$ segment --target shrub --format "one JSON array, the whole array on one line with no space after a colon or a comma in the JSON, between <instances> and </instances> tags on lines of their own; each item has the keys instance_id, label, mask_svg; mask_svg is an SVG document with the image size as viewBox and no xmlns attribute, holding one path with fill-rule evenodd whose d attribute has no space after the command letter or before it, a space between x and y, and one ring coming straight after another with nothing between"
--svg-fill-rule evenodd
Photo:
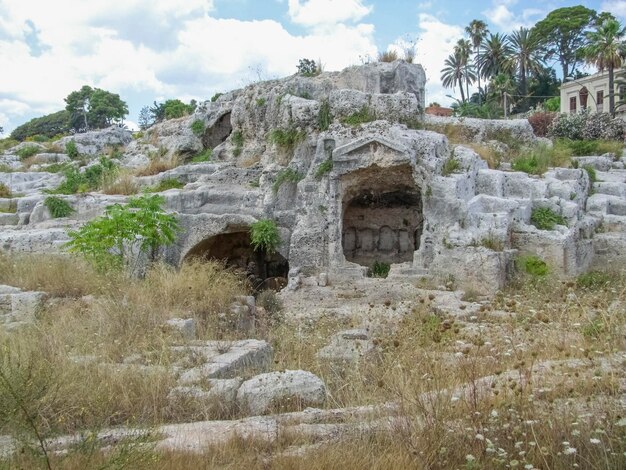
<instances>
[{"instance_id":1,"label":"shrub","mask_svg":"<svg viewBox=\"0 0 626 470\"><path fill-rule=\"evenodd\" d=\"M67 201L58 197L54 196L49 196L44 200L44 204L53 218L60 218L67 217L75 211Z\"/></svg>"},{"instance_id":2,"label":"shrub","mask_svg":"<svg viewBox=\"0 0 626 470\"><path fill-rule=\"evenodd\" d=\"M587 173L589 177L591 184L597 182L597 177L596 170L592 166L586 165L583 168Z\"/></svg>"},{"instance_id":3,"label":"shrub","mask_svg":"<svg viewBox=\"0 0 626 470\"><path fill-rule=\"evenodd\" d=\"M65 147L65 151L69 158L73 160L77 159L79 157L79 153L76 144L74 140L71 140L66 143Z\"/></svg>"},{"instance_id":4,"label":"shrub","mask_svg":"<svg viewBox=\"0 0 626 470\"><path fill-rule=\"evenodd\" d=\"M299 64L297 66L298 74L307 77L311 77L319 75L321 72L321 66L316 63L316 61L304 58L299 60Z\"/></svg>"},{"instance_id":5,"label":"shrub","mask_svg":"<svg viewBox=\"0 0 626 470\"><path fill-rule=\"evenodd\" d=\"M581 140L585 139L590 140L600 139L609 140L622 140L626 126L625 122L620 118L613 118L609 113L590 113L586 110L579 113L569 114L561 114L556 117L549 129L549 135L553 137L570 139L575 140Z\"/></svg>"},{"instance_id":6,"label":"shrub","mask_svg":"<svg viewBox=\"0 0 626 470\"><path fill-rule=\"evenodd\" d=\"M376 120L376 116L373 110L372 110L365 105L361 110L341 119L341 122L346 125L355 126L359 125L363 123L371 122Z\"/></svg>"},{"instance_id":7,"label":"shrub","mask_svg":"<svg viewBox=\"0 0 626 470\"><path fill-rule=\"evenodd\" d=\"M126 205L115 204L107 207L104 215L92 220L76 231L72 231L68 233L71 239L66 245L70 252L79 253L100 268L121 268L125 262L134 261L139 253L151 251L154 255L159 246L173 243L178 225L175 215L167 214L161 209L165 199L159 195L143 195L138 197L132 197Z\"/></svg>"},{"instance_id":8,"label":"shrub","mask_svg":"<svg viewBox=\"0 0 626 470\"><path fill-rule=\"evenodd\" d=\"M191 129L193 133L197 136L202 136L205 130L205 125L203 121L198 119L194 121L191 125Z\"/></svg>"},{"instance_id":9,"label":"shrub","mask_svg":"<svg viewBox=\"0 0 626 470\"><path fill-rule=\"evenodd\" d=\"M68 167L63 171L65 176L65 181L51 193L57 194L74 194L78 192L85 192L100 189L106 182L110 182L117 177L118 172L118 168L114 162L102 156L99 163L87 167L84 172L80 172L76 167Z\"/></svg>"},{"instance_id":10,"label":"shrub","mask_svg":"<svg viewBox=\"0 0 626 470\"><path fill-rule=\"evenodd\" d=\"M264 250L266 253L271 254L275 252L281 241L277 226L273 220L267 219L261 219L250 226L251 240L251 244L255 250Z\"/></svg>"},{"instance_id":11,"label":"shrub","mask_svg":"<svg viewBox=\"0 0 626 470\"><path fill-rule=\"evenodd\" d=\"M519 268L524 272L534 277L542 277L546 276L549 272L549 268L547 264L540 258L536 256L532 255L527 255L529 256L524 256L517 259L518 270Z\"/></svg>"},{"instance_id":12,"label":"shrub","mask_svg":"<svg viewBox=\"0 0 626 470\"><path fill-rule=\"evenodd\" d=\"M287 151L293 150L296 145L300 142L304 140L305 136L305 132L297 130L295 127L291 127L287 129L276 129L270 132L269 137L269 141L279 147Z\"/></svg>"},{"instance_id":13,"label":"shrub","mask_svg":"<svg viewBox=\"0 0 626 470\"><path fill-rule=\"evenodd\" d=\"M21 160L23 160L39 153L40 151L39 147L28 145L30 146L25 146L21 148L15 152L17 156L19 156Z\"/></svg>"},{"instance_id":14,"label":"shrub","mask_svg":"<svg viewBox=\"0 0 626 470\"><path fill-rule=\"evenodd\" d=\"M371 268L370 267L369 273L370 277L379 278L385 278L388 276L390 269L390 264L382 262L375 261Z\"/></svg>"},{"instance_id":15,"label":"shrub","mask_svg":"<svg viewBox=\"0 0 626 470\"><path fill-rule=\"evenodd\" d=\"M394 50L388 50L380 53L379 53L378 57L378 61L381 62L393 62L399 59L398 53Z\"/></svg>"},{"instance_id":16,"label":"shrub","mask_svg":"<svg viewBox=\"0 0 626 470\"><path fill-rule=\"evenodd\" d=\"M160 181L156 185L146 188L146 192L160 192L165 191L171 189L180 189L184 187L184 183L175 178L167 178Z\"/></svg>"},{"instance_id":17,"label":"shrub","mask_svg":"<svg viewBox=\"0 0 626 470\"><path fill-rule=\"evenodd\" d=\"M516 158L512 163L512 169L515 171L519 171L524 172L530 174L538 175L542 175L548 169L549 163L548 159L542 157L542 156L535 153L530 154L532 155L523 156Z\"/></svg>"},{"instance_id":18,"label":"shrub","mask_svg":"<svg viewBox=\"0 0 626 470\"><path fill-rule=\"evenodd\" d=\"M560 97L552 97L544 102L544 107L546 111L551 112L559 112L560 108Z\"/></svg>"},{"instance_id":19,"label":"shrub","mask_svg":"<svg viewBox=\"0 0 626 470\"><path fill-rule=\"evenodd\" d=\"M542 137L546 137L548 134L550 125L551 125L557 114L550 112L538 112L529 116L528 120L536 136Z\"/></svg>"},{"instance_id":20,"label":"shrub","mask_svg":"<svg viewBox=\"0 0 626 470\"><path fill-rule=\"evenodd\" d=\"M567 226L567 222L565 218L558 214L548 207L541 207L539 208L534 208L531 213L531 218L530 220L532 225L541 230L553 230L556 225L563 225Z\"/></svg>"},{"instance_id":21,"label":"shrub","mask_svg":"<svg viewBox=\"0 0 626 470\"><path fill-rule=\"evenodd\" d=\"M277 193L283 183L288 182L293 183L297 183L303 179L304 175L291 168L287 168L280 171L277 175L276 179L273 184L272 189L274 193Z\"/></svg>"},{"instance_id":22,"label":"shrub","mask_svg":"<svg viewBox=\"0 0 626 470\"><path fill-rule=\"evenodd\" d=\"M606 272L598 271L592 271L579 275L576 281L578 287L590 289L598 289L603 288L609 286L613 284L615 279L614 275Z\"/></svg>"},{"instance_id":23,"label":"shrub","mask_svg":"<svg viewBox=\"0 0 626 470\"><path fill-rule=\"evenodd\" d=\"M214 102L218 100L223 94L223 93L216 92L211 98L211 102Z\"/></svg>"},{"instance_id":24,"label":"shrub","mask_svg":"<svg viewBox=\"0 0 626 470\"><path fill-rule=\"evenodd\" d=\"M318 179L320 179L325 175L331 171L333 167L333 163L332 158L327 158L329 159L324 160L318 167L314 176Z\"/></svg>"},{"instance_id":25,"label":"shrub","mask_svg":"<svg viewBox=\"0 0 626 470\"><path fill-rule=\"evenodd\" d=\"M133 195L139 193L139 188L132 175L127 172L123 172L114 179L108 179L103 182L102 193L110 195Z\"/></svg>"},{"instance_id":26,"label":"shrub","mask_svg":"<svg viewBox=\"0 0 626 470\"><path fill-rule=\"evenodd\" d=\"M263 97L256 99L256 104L258 107L262 107L265 106L267 99Z\"/></svg>"},{"instance_id":27,"label":"shrub","mask_svg":"<svg viewBox=\"0 0 626 470\"><path fill-rule=\"evenodd\" d=\"M330 109L330 105L327 100L323 100L321 103L319 112L318 117L318 126L321 131L326 131L330 126L332 122L333 118Z\"/></svg>"},{"instance_id":28,"label":"shrub","mask_svg":"<svg viewBox=\"0 0 626 470\"><path fill-rule=\"evenodd\" d=\"M212 156L212 149L206 149L200 153L196 155L191 159L191 163L201 163L210 161Z\"/></svg>"},{"instance_id":29,"label":"shrub","mask_svg":"<svg viewBox=\"0 0 626 470\"><path fill-rule=\"evenodd\" d=\"M0 198L10 198L12 197L12 193L10 189L6 184L2 183L0 183Z\"/></svg>"},{"instance_id":30,"label":"shrub","mask_svg":"<svg viewBox=\"0 0 626 470\"><path fill-rule=\"evenodd\" d=\"M234 146L235 147L233 151L234 156L237 157L241 155L244 143L244 138L243 134L241 130L238 130L233 133L231 138Z\"/></svg>"},{"instance_id":31,"label":"shrub","mask_svg":"<svg viewBox=\"0 0 626 470\"><path fill-rule=\"evenodd\" d=\"M442 175L444 176L448 176L453 173L457 172L460 168L460 163L456 158L452 157L451 156L444 164L442 170Z\"/></svg>"},{"instance_id":32,"label":"shrub","mask_svg":"<svg viewBox=\"0 0 626 470\"><path fill-rule=\"evenodd\" d=\"M281 299L277 296L276 292L270 289L262 291L256 298L256 305L264 308L270 317L275 317L283 309L283 305Z\"/></svg>"}]
</instances>

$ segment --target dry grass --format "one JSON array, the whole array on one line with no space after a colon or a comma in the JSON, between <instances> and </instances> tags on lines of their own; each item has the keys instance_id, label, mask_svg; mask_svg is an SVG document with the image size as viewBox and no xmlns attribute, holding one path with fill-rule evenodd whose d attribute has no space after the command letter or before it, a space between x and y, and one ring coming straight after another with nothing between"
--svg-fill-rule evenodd
<instances>
[{"instance_id":1,"label":"dry grass","mask_svg":"<svg viewBox=\"0 0 626 470\"><path fill-rule=\"evenodd\" d=\"M243 160L237 162L237 166L241 168L249 168L253 167L258 164L261 160L261 156L259 155L255 155L243 159Z\"/></svg>"},{"instance_id":2,"label":"dry grass","mask_svg":"<svg viewBox=\"0 0 626 470\"><path fill-rule=\"evenodd\" d=\"M120 174L114 176L116 177L109 181L103 181L102 192L109 195L133 195L139 193L139 188L132 175L127 172L123 172Z\"/></svg>"},{"instance_id":3,"label":"dry grass","mask_svg":"<svg viewBox=\"0 0 626 470\"><path fill-rule=\"evenodd\" d=\"M431 296L418 297L410 314L381 320L373 331L376 347L371 356L356 365L331 363L314 355L336 331L361 325L362 318L340 319L329 316L317 320L283 323L260 333L275 349L275 370L306 369L318 374L327 384L330 408L392 402L399 403L398 418L385 430L363 430L338 441L322 443L292 435L281 435L274 443L237 439L197 455L172 453L158 454L132 447L125 455L132 468L180 469L185 468L496 468L582 468L624 468L626 445L626 426L617 425L624 416L619 406L620 383L626 378L620 367L607 367L601 362L626 349L624 306L626 302L626 280L622 274L594 278L603 282L520 281L482 305L474 320L433 311ZM118 365L124 357L138 353L155 365L168 366L172 359L167 350L172 340L159 328L166 318L191 315L203 320L202 338L215 338L222 334L213 319L243 289L241 279L217 265L192 263L177 272L164 266L154 267L144 280L113 279L107 282L82 264L71 270L71 261L45 261L37 273L35 258L15 260L0 257L0 282L55 291L60 294L95 293L95 299L67 299L50 303L35 327L1 338L2 371L12 371L13 383L25 383L15 371L28 371L29 393L42 392L28 402L34 404L39 425L47 434L125 424L152 426L171 421L207 419L201 410L170 407L165 398L174 381L165 369L148 374L131 369L102 367L70 358L95 356ZM67 456L53 456L55 467L71 469L103 465L124 449L114 445L114 454L72 452ZM11 464L28 468L42 462L27 454L18 454ZM61 290L59 281L51 279L56 271L70 287ZM284 452L311 444L310 450L294 454ZM540 366L546 360L554 361L551 367Z\"/></svg>"},{"instance_id":4,"label":"dry grass","mask_svg":"<svg viewBox=\"0 0 626 470\"><path fill-rule=\"evenodd\" d=\"M152 176L163 172L175 168L180 165L180 161L178 157L172 157L168 159L161 157L155 157L144 167L139 169L135 172L135 176Z\"/></svg>"},{"instance_id":5,"label":"dry grass","mask_svg":"<svg viewBox=\"0 0 626 470\"><path fill-rule=\"evenodd\" d=\"M492 146L476 143L466 143L462 145L470 148L476 152L484 161L486 161L490 169L497 169L502 161L503 157L503 153L498 151Z\"/></svg>"}]
</instances>

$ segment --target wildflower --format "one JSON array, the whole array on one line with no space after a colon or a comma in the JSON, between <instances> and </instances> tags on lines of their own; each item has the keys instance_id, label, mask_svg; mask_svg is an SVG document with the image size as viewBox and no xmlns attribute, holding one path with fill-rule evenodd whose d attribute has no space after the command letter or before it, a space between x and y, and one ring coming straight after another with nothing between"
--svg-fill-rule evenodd
<instances>
[{"instance_id":1,"label":"wildflower","mask_svg":"<svg viewBox=\"0 0 626 470\"><path fill-rule=\"evenodd\" d=\"M596 445L601 443L601 440L596 438L591 438L590 441L591 444L595 444Z\"/></svg>"},{"instance_id":2,"label":"wildflower","mask_svg":"<svg viewBox=\"0 0 626 470\"><path fill-rule=\"evenodd\" d=\"M474 456L471 454L467 454L466 457L466 461L469 462L474 462L476 460Z\"/></svg>"},{"instance_id":3,"label":"wildflower","mask_svg":"<svg viewBox=\"0 0 626 470\"><path fill-rule=\"evenodd\" d=\"M572 455L576 454L577 451L576 448L571 447L567 447L563 452L566 455Z\"/></svg>"},{"instance_id":4,"label":"wildflower","mask_svg":"<svg viewBox=\"0 0 626 470\"><path fill-rule=\"evenodd\" d=\"M484 441L485 439L485 438L482 434L478 433L478 435L477 433L475 437L477 440Z\"/></svg>"}]
</instances>

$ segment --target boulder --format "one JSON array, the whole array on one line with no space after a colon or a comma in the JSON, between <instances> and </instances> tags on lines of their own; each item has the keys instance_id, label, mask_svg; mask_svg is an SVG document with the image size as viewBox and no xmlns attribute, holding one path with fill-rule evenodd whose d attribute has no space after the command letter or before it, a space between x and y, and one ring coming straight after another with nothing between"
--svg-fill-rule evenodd
<instances>
[{"instance_id":1,"label":"boulder","mask_svg":"<svg viewBox=\"0 0 626 470\"><path fill-rule=\"evenodd\" d=\"M306 406L318 407L324 404L326 397L326 388L324 382L318 377L310 372L299 370L288 370L283 372L273 372L259 375L242 383L237 393L237 402L241 409L251 415L258 415L270 413L276 409L305 407Z\"/></svg>"}]
</instances>

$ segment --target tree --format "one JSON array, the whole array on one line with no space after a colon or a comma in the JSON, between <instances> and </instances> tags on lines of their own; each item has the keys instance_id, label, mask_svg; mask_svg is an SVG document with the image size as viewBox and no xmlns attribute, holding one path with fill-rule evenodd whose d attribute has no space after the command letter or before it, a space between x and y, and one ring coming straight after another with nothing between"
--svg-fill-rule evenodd
<instances>
[{"instance_id":1,"label":"tree","mask_svg":"<svg viewBox=\"0 0 626 470\"><path fill-rule=\"evenodd\" d=\"M84 85L80 90L70 93L65 99L66 105L66 109L70 114L70 126L76 130L95 128L97 129L106 127L110 125L114 122L123 120L128 113L128 109L127 105L118 95L98 88L94 88Z\"/></svg>"},{"instance_id":2,"label":"tree","mask_svg":"<svg viewBox=\"0 0 626 470\"><path fill-rule=\"evenodd\" d=\"M535 25L534 29L545 50L545 61L556 57L561 65L564 80L573 75L578 64L583 61L578 52L586 43L585 32L595 20L596 12L583 6L577 6L560 8L553 11Z\"/></svg>"},{"instance_id":3,"label":"tree","mask_svg":"<svg viewBox=\"0 0 626 470\"><path fill-rule=\"evenodd\" d=\"M540 72L543 62L540 53L540 44L538 36L532 30L522 27L519 30L515 31L510 35L509 40L512 51L510 59L511 69L516 71L519 79L520 93L522 96L522 108L524 111L527 106L528 80L529 74Z\"/></svg>"},{"instance_id":4,"label":"tree","mask_svg":"<svg viewBox=\"0 0 626 470\"><path fill-rule=\"evenodd\" d=\"M626 55L626 27L622 27L620 23L616 20L608 19L600 25L596 26L596 30L587 33L588 44L582 51L587 62L596 66L600 72L608 69L609 81L609 111L614 118L615 113L615 95L614 70L620 68Z\"/></svg>"},{"instance_id":5,"label":"tree","mask_svg":"<svg viewBox=\"0 0 626 470\"><path fill-rule=\"evenodd\" d=\"M165 119L172 119L179 118L192 113L194 109L192 105L188 105L178 99L170 99L165 102L163 106L164 111Z\"/></svg>"},{"instance_id":6,"label":"tree","mask_svg":"<svg viewBox=\"0 0 626 470\"><path fill-rule=\"evenodd\" d=\"M315 60L312 60L304 58L299 60L299 64L297 66L298 74L305 76L310 77L318 75L321 71L321 69L318 65Z\"/></svg>"},{"instance_id":7,"label":"tree","mask_svg":"<svg viewBox=\"0 0 626 470\"><path fill-rule=\"evenodd\" d=\"M10 137L16 140L22 141L29 137L37 136L38 135L52 138L60 134L67 134L70 130L70 113L65 110L35 118L17 127L11 132Z\"/></svg>"},{"instance_id":8,"label":"tree","mask_svg":"<svg viewBox=\"0 0 626 470\"><path fill-rule=\"evenodd\" d=\"M138 121L138 125L141 130L146 130L154 123L151 110L149 106L144 106L140 111Z\"/></svg>"},{"instance_id":9,"label":"tree","mask_svg":"<svg viewBox=\"0 0 626 470\"><path fill-rule=\"evenodd\" d=\"M481 46L481 54L480 61L478 65L478 69L484 78L488 80L498 75L509 71L509 61L512 51L507 35L496 34L492 34L487 38L483 42Z\"/></svg>"},{"instance_id":10,"label":"tree","mask_svg":"<svg viewBox=\"0 0 626 470\"><path fill-rule=\"evenodd\" d=\"M491 97L495 99L505 111L505 117L508 112L508 103L504 95L509 95L514 92L515 88L514 82L509 74L501 73L496 76L492 79L489 87Z\"/></svg>"},{"instance_id":11,"label":"tree","mask_svg":"<svg viewBox=\"0 0 626 470\"><path fill-rule=\"evenodd\" d=\"M471 45L470 41L463 39L459 39L456 44L454 50L455 55L458 55L459 59L462 63L464 68L464 76L466 87L467 96L469 99L469 87L470 81L474 82L473 81L477 78L471 70L470 57Z\"/></svg>"},{"instance_id":12,"label":"tree","mask_svg":"<svg viewBox=\"0 0 626 470\"><path fill-rule=\"evenodd\" d=\"M465 93L463 85L465 80L466 72L466 66L459 54L455 52L456 53L450 55L444 62L445 67L441 71L441 78L443 86L447 88L452 88L459 86L461 94L461 101L465 103Z\"/></svg>"},{"instance_id":13,"label":"tree","mask_svg":"<svg viewBox=\"0 0 626 470\"><path fill-rule=\"evenodd\" d=\"M480 52L480 47L487 34L489 31L486 23L480 20L473 20L465 29L466 33L470 36L470 39L474 48L474 52L476 55L476 73L478 81L478 87L479 91L478 95L479 99L479 106L481 103L481 85L480 81L481 77L480 63L481 65Z\"/></svg>"},{"instance_id":14,"label":"tree","mask_svg":"<svg viewBox=\"0 0 626 470\"><path fill-rule=\"evenodd\" d=\"M120 268L132 261L136 261L139 254L150 252L153 257L160 246L173 243L178 226L175 215L165 213L161 207L165 200L162 195L144 195L130 198L127 205L116 204L106 207L104 215L90 221L79 229L68 233L71 239L66 245L70 252L81 254L101 269L114 268Z\"/></svg>"}]
</instances>

